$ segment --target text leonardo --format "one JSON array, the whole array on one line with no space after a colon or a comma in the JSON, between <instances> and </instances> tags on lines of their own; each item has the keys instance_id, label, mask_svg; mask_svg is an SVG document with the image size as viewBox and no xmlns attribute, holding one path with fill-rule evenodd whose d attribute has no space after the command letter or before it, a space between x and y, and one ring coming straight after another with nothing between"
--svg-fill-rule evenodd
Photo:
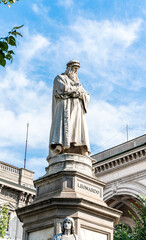
<instances>
[{"instance_id":1,"label":"text leonardo","mask_svg":"<svg viewBox=\"0 0 146 240\"><path fill-rule=\"evenodd\" d=\"M89 187L83 184L79 183L78 182L78 187L85 190L89 191L95 194L99 194L99 190L94 189L96 188Z\"/></svg>"}]
</instances>

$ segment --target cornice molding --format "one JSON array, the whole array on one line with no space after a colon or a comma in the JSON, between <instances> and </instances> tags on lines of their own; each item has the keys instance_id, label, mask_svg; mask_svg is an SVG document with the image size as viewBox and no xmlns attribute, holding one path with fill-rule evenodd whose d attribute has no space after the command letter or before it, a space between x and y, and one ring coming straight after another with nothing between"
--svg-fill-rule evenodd
<instances>
[{"instance_id":1,"label":"cornice molding","mask_svg":"<svg viewBox=\"0 0 146 240\"><path fill-rule=\"evenodd\" d=\"M95 175L101 175L106 173L104 172L109 172L117 169L123 167L132 163L135 163L136 161L140 161L144 159L146 156L146 150L145 148L137 151L133 152L129 154L127 153L126 155L120 156L117 158L107 159L106 161L102 162L96 163L94 167L95 169Z\"/></svg>"}]
</instances>

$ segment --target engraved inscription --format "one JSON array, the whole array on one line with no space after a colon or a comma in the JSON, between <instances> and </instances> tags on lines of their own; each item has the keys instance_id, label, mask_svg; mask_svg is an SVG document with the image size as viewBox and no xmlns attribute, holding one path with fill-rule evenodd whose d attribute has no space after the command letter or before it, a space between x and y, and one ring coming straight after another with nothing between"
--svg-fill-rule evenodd
<instances>
[{"instance_id":1,"label":"engraved inscription","mask_svg":"<svg viewBox=\"0 0 146 240\"><path fill-rule=\"evenodd\" d=\"M82 189L85 190L86 190L92 193L99 195L100 193L100 191L92 187L90 187L82 183L78 183L77 186Z\"/></svg>"}]
</instances>

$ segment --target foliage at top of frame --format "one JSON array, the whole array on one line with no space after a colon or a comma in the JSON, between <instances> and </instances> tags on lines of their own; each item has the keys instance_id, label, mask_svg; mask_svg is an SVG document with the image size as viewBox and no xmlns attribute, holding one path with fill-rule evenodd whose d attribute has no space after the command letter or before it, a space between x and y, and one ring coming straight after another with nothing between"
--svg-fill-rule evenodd
<instances>
[{"instance_id":1,"label":"foliage at top of frame","mask_svg":"<svg viewBox=\"0 0 146 240\"><path fill-rule=\"evenodd\" d=\"M15 3L15 0L5 0L0 0L0 3L2 3L6 5L10 8L13 3ZM16 0L16 1L20 1L18 0Z\"/></svg>"},{"instance_id":2,"label":"foliage at top of frame","mask_svg":"<svg viewBox=\"0 0 146 240\"><path fill-rule=\"evenodd\" d=\"M12 49L9 48L16 46L15 47L17 46L16 37L19 36L23 37L21 33L17 30L24 26L22 24L21 26L15 27L9 32L8 33L7 37L2 38L1 36L0 41L0 65L4 67L5 67L7 59L8 60L11 62L13 61L13 55L14 53Z\"/></svg>"}]
</instances>

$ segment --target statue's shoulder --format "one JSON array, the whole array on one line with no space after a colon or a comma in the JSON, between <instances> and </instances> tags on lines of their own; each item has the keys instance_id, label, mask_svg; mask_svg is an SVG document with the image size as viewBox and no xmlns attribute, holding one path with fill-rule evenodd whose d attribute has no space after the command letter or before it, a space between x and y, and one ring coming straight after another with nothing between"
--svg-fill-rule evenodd
<instances>
[{"instance_id":1,"label":"statue's shoulder","mask_svg":"<svg viewBox=\"0 0 146 240\"><path fill-rule=\"evenodd\" d=\"M61 74L59 75L57 75L54 80L55 81L61 80L64 81L68 78L67 75Z\"/></svg>"},{"instance_id":2,"label":"statue's shoulder","mask_svg":"<svg viewBox=\"0 0 146 240\"><path fill-rule=\"evenodd\" d=\"M61 240L62 234L62 233L55 235L52 240Z\"/></svg>"}]
</instances>

